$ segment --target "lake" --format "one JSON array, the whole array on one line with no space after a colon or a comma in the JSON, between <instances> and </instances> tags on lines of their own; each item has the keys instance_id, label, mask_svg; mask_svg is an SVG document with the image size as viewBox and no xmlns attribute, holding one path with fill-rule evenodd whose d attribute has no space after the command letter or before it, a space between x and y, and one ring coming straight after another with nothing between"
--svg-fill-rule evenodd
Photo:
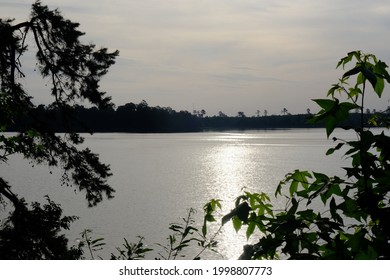
<instances>
[{"instance_id":1,"label":"lake","mask_svg":"<svg viewBox=\"0 0 390 280\"><path fill-rule=\"evenodd\" d=\"M71 244L75 244L80 232L87 228L92 229L95 238L104 237L106 244L105 249L96 254L108 259L112 251L123 243L123 237L130 242L137 241L136 235L144 236L146 241L155 251L147 256L153 259L161 249L153 243L165 243L170 232L168 228L170 223L180 222L190 207L198 210L196 217L199 226L202 222L202 206L212 198L222 199L223 209L222 214L227 214L234 206L234 199L242 193L243 188L248 191L265 192L273 199L275 189L285 174L296 169L309 170L342 176L341 167L347 165L347 160L342 158L340 153L325 157L325 153L333 144L333 140L327 140L324 129L293 129L285 130L214 132L166 134L129 134L113 133L85 135L87 146L100 155L102 161L110 165L114 175L110 179L110 183L116 191L114 199L105 201L93 208L88 208L83 193L75 192L73 188L59 186L60 171L55 169L50 170L45 166L34 166L18 157L11 158L8 164L1 164L0 175L13 186L14 192L26 197L28 201L37 201L44 202L43 196L48 194L52 200L62 205L65 215L76 215L81 218L72 224L71 231L66 233ZM242 246L248 242L255 243L255 239L246 241L245 231L237 235L229 223L223 229L218 237L219 249L223 256L213 255L206 255L206 257L228 259L237 258L242 251ZM354 135L350 132L337 130L334 135L350 139ZM194 257L199 248L187 252L188 258Z\"/></svg>"}]
</instances>

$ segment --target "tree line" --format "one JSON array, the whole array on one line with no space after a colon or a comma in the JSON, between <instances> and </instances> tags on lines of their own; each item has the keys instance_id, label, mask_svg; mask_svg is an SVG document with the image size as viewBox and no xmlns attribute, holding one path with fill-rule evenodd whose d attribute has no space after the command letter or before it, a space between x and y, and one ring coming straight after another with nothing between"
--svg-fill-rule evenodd
<instances>
[{"instance_id":1,"label":"tree line","mask_svg":"<svg viewBox=\"0 0 390 280\"><path fill-rule=\"evenodd\" d=\"M76 132L112 132L135 133L156 133L214 131L235 130L271 129L294 128L303 128L324 127L324 123L313 124L309 124L307 120L313 115L309 112L305 114L296 114L268 115L247 117L244 113L233 117L220 113L215 116L206 116L195 111L191 113L188 111L176 111L169 107L149 106L147 102L144 100L137 104L131 102L117 107L109 106L101 108L95 107L87 108L81 105L62 107L58 107L39 105L34 110L34 114L45 121L46 125L56 132L62 132L66 131L70 128ZM13 124L9 126L8 131L20 131L24 129L29 129L32 121L28 114L21 115ZM352 126L360 121L360 114L356 113L351 113L349 119L343 122L344 126ZM372 114L367 111L363 116L367 122Z\"/></svg>"},{"instance_id":2,"label":"tree line","mask_svg":"<svg viewBox=\"0 0 390 280\"><path fill-rule=\"evenodd\" d=\"M390 126L390 111L368 114L365 101L368 86L381 99L386 84L390 84L390 75L387 70L388 66L374 55L355 51L349 53L338 62L337 67L349 67L337 84L332 85L325 99L313 100L321 108L317 114L291 115L284 109L281 116L246 117L243 113L236 117L219 116L209 117L184 111L176 112L169 108L151 107L144 101L139 104L130 103L114 109L109 97L99 90L99 81L115 61L118 51L110 52L104 48L97 49L93 44L84 45L79 39L84 34L78 30L78 24L64 18L58 10L51 10L37 1L32 6L31 16L27 21L16 24L11 20L0 20L0 163L9 163L10 156L18 154L31 163L62 168L61 186L72 187L84 195L89 207L94 207L104 200L113 198L115 191L107 181L112 174L110 166L101 162L98 155L80 145L84 139L78 131L125 131L130 132L185 131L199 131L207 129L231 129L303 127L310 116L310 127L324 125L328 139L336 127L354 130L357 136L355 140L334 139L334 146L326 152L327 156L340 151L348 161L343 178L313 171L295 170L287 174L276 187L275 195L285 200L284 209L274 207L268 194L245 192L236 198L234 210L221 217L221 201L216 198L205 204L203 226L196 229L192 216L193 210L181 221L185 224L170 223L169 245L161 247L167 251L167 260L182 256L183 249L193 244L202 248L196 259L207 249L214 250L217 245L215 238L224 225L231 222L236 231L244 230L248 240L255 233L261 236L255 243L246 245L240 259L276 259L282 257L288 259L390 259L390 138L388 134ZM89 229L82 232L82 242L71 248L63 230L68 230L77 216L63 216L61 207L46 195L46 204L31 202L17 194L9 182L0 177L0 208L11 207L9 215L0 221L0 259L83 259L87 249L91 255L105 245L101 238L92 240ZM42 77L47 78L51 86L50 95L54 100L49 106L35 106L21 83L24 77L21 58L28 48L26 36L32 34L36 53L36 65ZM119 255L112 254L111 259L141 259L149 250L140 238L138 243L125 242L118 250ZM221 225L216 233L210 233L209 222ZM383 126L383 131L370 130L369 126ZM18 134L5 134L4 131L18 131ZM92 108L80 106L88 101ZM347 99L340 103L340 95ZM32 183L28 188L40 187ZM53 132L65 132L60 136Z\"/></svg>"}]
</instances>

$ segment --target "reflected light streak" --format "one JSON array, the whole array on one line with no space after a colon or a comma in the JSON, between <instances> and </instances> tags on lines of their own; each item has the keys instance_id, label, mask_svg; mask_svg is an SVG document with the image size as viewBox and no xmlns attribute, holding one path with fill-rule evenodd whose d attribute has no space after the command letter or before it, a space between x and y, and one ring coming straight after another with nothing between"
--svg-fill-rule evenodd
<instances>
[{"instance_id":1,"label":"reflected light streak","mask_svg":"<svg viewBox=\"0 0 390 280\"><path fill-rule=\"evenodd\" d=\"M210 197L222 199L222 213L227 214L234 206L234 201L238 196L242 194L243 188L249 191L253 187L253 174L258 174L259 170L254 170L257 166L254 161L259 159L253 153L253 148L249 147L240 141L240 137L235 137L229 134L229 137L223 137L222 141L227 141L224 145L215 146L212 152L207 159L207 164L210 168L209 178L213 178L207 189ZM224 226L222 231L218 238L218 247L227 259L237 259L242 252L243 245L251 241L246 240L245 233L245 228L237 234L230 223ZM216 226L213 230L217 230Z\"/></svg>"}]
</instances>

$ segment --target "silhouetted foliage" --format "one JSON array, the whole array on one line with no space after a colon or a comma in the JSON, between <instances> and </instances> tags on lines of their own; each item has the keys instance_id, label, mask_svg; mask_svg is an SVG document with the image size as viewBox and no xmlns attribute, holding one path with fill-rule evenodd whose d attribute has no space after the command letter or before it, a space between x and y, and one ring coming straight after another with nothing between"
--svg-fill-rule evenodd
<instances>
[{"instance_id":1,"label":"silhouetted foliage","mask_svg":"<svg viewBox=\"0 0 390 280\"><path fill-rule=\"evenodd\" d=\"M120 106L116 109L110 107L99 109L97 107L87 108L75 105L73 108L67 110L67 114L72 117L72 129L76 132L127 132L131 133L180 132L198 132L208 130L240 130L294 128L303 128L324 127L325 123L309 124L308 119L312 114L284 115L279 115L247 117L242 111L237 117L230 117L221 112L216 116L201 116L192 114L187 111L182 111L178 112L169 107L150 107L145 100L138 104L132 103L128 103ZM47 107L40 105L34 109L35 114L41 118L46 120L46 124L53 130L57 132L64 132L69 124L68 118L64 124L63 111L57 108ZM8 131L18 131L24 126L31 123L31 119L26 115L8 127ZM340 126L355 125L360 122L360 113L351 113L348 119L338 125ZM368 120L372 114L365 113L363 119ZM378 113L378 115L385 115L385 113Z\"/></svg>"},{"instance_id":2,"label":"silhouetted foliage","mask_svg":"<svg viewBox=\"0 0 390 280\"><path fill-rule=\"evenodd\" d=\"M35 202L30 205L32 209L28 209L23 200L20 200L20 204L3 223L0 232L0 259L50 259L54 260L79 259L83 252L76 247L68 248L68 240L61 231L68 230L71 223L78 218L74 216L68 216L62 217L62 210L60 206L56 204L47 197L47 204L41 205Z\"/></svg>"},{"instance_id":3,"label":"silhouetted foliage","mask_svg":"<svg viewBox=\"0 0 390 280\"><path fill-rule=\"evenodd\" d=\"M111 108L110 98L99 90L99 82L114 61L119 52L109 52L104 48L98 49L92 44L82 44L79 39L84 34L78 30L78 24L64 18L58 10L51 10L37 1L32 6L30 20L16 24L11 20L0 19L0 115L0 132L6 131L17 122L18 134L14 135L0 134L0 161L7 162L11 155L18 154L33 163L57 166L63 168L62 184L75 187L84 192L89 206L94 206L105 197L112 198L114 191L106 181L111 174L109 166L100 162L98 156L87 149L80 149L76 146L84 141L72 128L76 121L72 113L80 101L85 101L102 109ZM51 258L70 258L79 256L72 250L67 251L66 246L67 240L59 233L59 229L66 229L74 218L70 217L61 217L61 208L50 200L42 207L36 203L32 203L32 209L28 209L23 198L12 192L10 185L1 178L0 183L0 202L9 201L14 209L0 230L0 247L8 250L0 250L0 258L19 258L28 259ZM36 107L31 101L32 97L25 90L21 82L25 76L21 59L27 50L26 38L31 33L36 51L36 67L43 78L49 81L53 101L49 106L49 111L42 106ZM64 135L57 135L49 123L53 118L60 121Z\"/></svg>"},{"instance_id":4,"label":"silhouetted foliage","mask_svg":"<svg viewBox=\"0 0 390 280\"><path fill-rule=\"evenodd\" d=\"M63 168L62 184L76 188L84 193L89 206L94 206L105 198L112 198L114 191L106 181L111 174L109 166L100 162L99 157L87 148L79 149L84 139L76 132L87 131L161 132L186 131L198 131L206 129L247 129L303 127L309 114L292 116L285 107L281 116L268 116L247 118L242 111L235 119L222 113L214 117L206 117L204 109L195 115L185 111L176 112L170 108L150 107L145 100L138 104L129 103L114 109L109 97L99 90L99 81L113 64L118 52L108 52L106 48L96 49L93 44L83 45L79 39L84 34L77 29L79 25L64 18L58 10L51 10L37 1L32 6L30 20L16 24L11 20L0 19L0 132L16 130L17 134L0 134L0 162L7 162L11 155L17 154L34 163ZM375 94L382 98L385 82L390 83L387 65L374 56L355 51L340 60L337 66L345 66L353 60L357 61L328 92L329 98L314 100L322 109L311 117L312 124L325 126L329 138L336 127L355 130L357 141L350 141L334 138L337 145L327 151L327 156L346 147L345 156L351 159L351 166L345 168L345 178L314 172L296 170L287 174L277 187L275 195L285 197L287 201L285 209L279 212L274 209L267 194L246 192L236 199L235 208L222 218L220 230L230 220L237 231L246 225L246 234L249 239L257 229L262 235L257 243L246 246L242 258L259 259L265 258L274 259L280 256L293 259L390 259L390 253L390 147L390 138L383 132L376 134L369 130L369 126L390 128L389 112L373 114L365 109L366 86L371 85ZM62 216L62 208L47 196L45 205L33 201L29 208L24 198L19 197L4 179L0 177L0 203L10 205L12 209L8 217L2 221L0 229L0 259L80 259L85 245L91 254L104 245L102 238L92 239L87 230L83 234L83 242L76 248L69 248L67 239L61 231L67 230L77 216ZM195 227L191 210L183 222L170 225L171 234L167 245L161 245L167 255L160 256L169 260L179 257L185 248L194 243L201 247L201 253L206 249L215 250L215 236L207 237L208 223L216 221L214 214L217 208L221 208L220 201L215 199L205 205L204 223L201 230ZM54 101L47 107L34 105L20 82L26 76L22 70L22 58L27 50L26 39L30 33L36 48L37 69L43 78L49 80L51 94ZM119 256L111 255L113 259L142 259L149 250L140 239L138 243L131 244L125 239L124 249L118 248ZM81 106L79 101L88 101L93 107L88 109ZM352 76L357 78L353 88L347 83ZM346 101L341 102L336 92L346 96ZM323 203L325 209L313 207L315 200L317 205ZM55 131L65 132L60 137Z\"/></svg>"},{"instance_id":5,"label":"silhouetted foliage","mask_svg":"<svg viewBox=\"0 0 390 280\"><path fill-rule=\"evenodd\" d=\"M373 55L355 51L340 60L337 67L346 65L355 60L355 66L344 74L337 84L333 85L328 93L328 99L318 99L314 100L322 109L311 118L311 123L324 122L328 138L332 135L335 128L339 126L346 130L353 130L357 136L356 140L333 139L337 145L327 151L326 156L343 149L345 157L350 159L351 166L342 168L346 171L345 177L331 176L322 173L296 170L287 174L276 189L275 195L286 199L285 209L280 210L274 209L268 194L246 192L237 198L235 208L221 219L222 226L230 220L237 231L245 225L247 238L251 237L257 229L261 236L258 242L245 247L245 257L249 259L276 259L281 257L291 259L390 259L390 228L389 224L390 214L390 138L386 133L390 127L389 114L372 115L369 119L365 118L365 99L368 92L366 88L371 85L375 94L382 98L385 82L390 83L390 76L387 70L388 66ZM350 118L350 111L358 110L360 119L356 124L342 124ZM386 127L376 135L368 126L378 127L380 125ZM351 87L349 83L356 76L355 85ZM338 99L344 97L345 101Z\"/></svg>"}]
</instances>

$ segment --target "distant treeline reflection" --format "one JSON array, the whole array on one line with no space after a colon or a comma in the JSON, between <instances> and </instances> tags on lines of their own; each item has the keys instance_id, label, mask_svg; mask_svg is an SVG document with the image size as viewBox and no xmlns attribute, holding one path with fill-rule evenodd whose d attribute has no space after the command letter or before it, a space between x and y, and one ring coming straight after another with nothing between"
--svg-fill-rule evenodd
<instances>
[{"instance_id":1,"label":"distant treeline reflection","mask_svg":"<svg viewBox=\"0 0 390 280\"><path fill-rule=\"evenodd\" d=\"M204 113L183 111L178 112L169 107L151 107L144 101L138 104L130 103L114 108L99 109L95 107L87 108L80 106L61 108L41 105L37 106L33 113L37 116L43 116L47 122L47 126L57 132L68 131L70 127L73 132L124 132L141 133L164 132L197 132L209 130L243 130L266 129L293 128L304 128L323 127L323 124L309 124L308 120L311 115L310 113L294 115L290 114L246 117L241 111L235 118L221 113L217 116L204 116ZM30 116L20 116L9 129L9 131L19 131L28 128ZM353 112L345 125L350 125L360 122L360 115ZM366 121L369 121L370 114L365 114ZM71 118L72 124L68 125Z\"/></svg>"}]
</instances>

